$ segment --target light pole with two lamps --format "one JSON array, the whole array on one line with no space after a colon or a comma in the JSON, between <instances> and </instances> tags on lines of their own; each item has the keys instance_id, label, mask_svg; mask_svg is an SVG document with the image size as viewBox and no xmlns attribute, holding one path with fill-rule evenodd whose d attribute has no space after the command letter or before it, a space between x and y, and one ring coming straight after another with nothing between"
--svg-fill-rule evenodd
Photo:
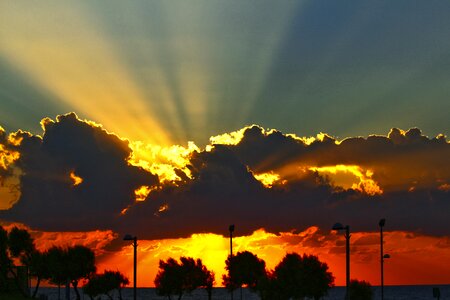
<instances>
[{"instance_id":1,"label":"light pole with two lamps","mask_svg":"<svg viewBox=\"0 0 450 300\"><path fill-rule=\"evenodd\" d=\"M232 246L232 238L235 227L235 225L233 224L229 226L230 240L230 263L231 263L233 255ZM231 290L231 300L233 300L233 290Z\"/></svg>"},{"instance_id":2,"label":"light pole with two lamps","mask_svg":"<svg viewBox=\"0 0 450 300\"><path fill-rule=\"evenodd\" d=\"M384 254L383 247L384 242L383 241L383 228L385 224L385 220L384 218L379 221L380 233L380 255L381 275L381 300L384 300L384 259L386 259L390 258L390 255L388 254Z\"/></svg>"},{"instance_id":3,"label":"light pole with two lamps","mask_svg":"<svg viewBox=\"0 0 450 300\"><path fill-rule=\"evenodd\" d=\"M231 225L229 226L230 238L230 256L233 256L232 247L232 237L235 227L234 223L233 225Z\"/></svg>"},{"instance_id":4,"label":"light pole with two lamps","mask_svg":"<svg viewBox=\"0 0 450 300\"><path fill-rule=\"evenodd\" d=\"M136 300L137 298L137 291L136 287L137 281L137 237L129 234L126 234L123 239L125 241L133 241L134 253L133 275L133 299Z\"/></svg>"},{"instance_id":5,"label":"light pole with two lamps","mask_svg":"<svg viewBox=\"0 0 450 300\"><path fill-rule=\"evenodd\" d=\"M346 292L345 299L347 300L349 299L349 295L350 275L350 229L349 225L344 226L340 223L337 223L333 225L332 230L338 231L345 230L346 246Z\"/></svg>"}]
</instances>

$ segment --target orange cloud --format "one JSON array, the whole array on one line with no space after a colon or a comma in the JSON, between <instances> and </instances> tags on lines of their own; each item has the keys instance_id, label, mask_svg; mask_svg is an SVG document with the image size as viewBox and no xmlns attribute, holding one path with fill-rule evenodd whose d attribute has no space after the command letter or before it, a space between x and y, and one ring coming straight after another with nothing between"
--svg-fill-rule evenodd
<instances>
[{"instance_id":1,"label":"orange cloud","mask_svg":"<svg viewBox=\"0 0 450 300\"><path fill-rule=\"evenodd\" d=\"M57 232L41 231L33 229L21 223L8 223L0 222L0 224L4 229L8 231L15 227L28 230L35 242L36 248L41 251L45 251L53 246L66 247L77 245L82 245L88 247L94 251L97 256L101 256L108 252L104 249L119 236L111 230L98 230L82 232L83 231L75 232Z\"/></svg>"},{"instance_id":2,"label":"orange cloud","mask_svg":"<svg viewBox=\"0 0 450 300\"><path fill-rule=\"evenodd\" d=\"M73 183L73 186L76 186L82 183L83 181L83 179L82 178L78 176L72 171L71 173L70 171L70 177Z\"/></svg>"}]
</instances>

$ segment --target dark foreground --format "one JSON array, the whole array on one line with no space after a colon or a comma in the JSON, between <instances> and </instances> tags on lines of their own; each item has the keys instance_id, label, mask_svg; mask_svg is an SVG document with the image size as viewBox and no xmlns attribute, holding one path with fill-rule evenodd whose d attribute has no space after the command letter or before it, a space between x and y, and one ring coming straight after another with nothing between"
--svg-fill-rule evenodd
<instances>
[{"instance_id":1,"label":"dark foreground","mask_svg":"<svg viewBox=\"0 0 450 300\"><path fill-rule=\"evenodd\" d=\"M450 285L437 285L435 286L386 286L384 290L385 300L417 300L434 299L432 291L434 287L439 287L441 295L440 300L450 300ZM157 296L153 288L139 288L137 291L137 296L138 300L159 300L168 299L167 297ZM324 300L341 300L344 298L345 288L341 287L337 287L330 289L329 294ZM224 288L215 288L213 292L213 300L227 300L231 299L230 295ZM207 300L207 292L199 290L189 295L183 295L182 299L189 300ZM44 294L48 296L48 300L58 300L58 288L41 288L38 294ZM259 297L255 294L246 289L242 289L242 299L249 300L259 300ZM133 289L127 288L123 292L123 300L133 300ZM380 287L373 287L374 293L374 300L380 299ZM234 291L234 300L241 300L241 294L239 290ZM61 289L61 299L64 300L64 289ZM83 300L90 300L90 297L81 295ZM75 299L75 293L71 290L71 299ZM118 295L113 295L114 299L118 299ZM100 299L104 300L109 299L105 296Z\"/></svg>"}]
</instances>

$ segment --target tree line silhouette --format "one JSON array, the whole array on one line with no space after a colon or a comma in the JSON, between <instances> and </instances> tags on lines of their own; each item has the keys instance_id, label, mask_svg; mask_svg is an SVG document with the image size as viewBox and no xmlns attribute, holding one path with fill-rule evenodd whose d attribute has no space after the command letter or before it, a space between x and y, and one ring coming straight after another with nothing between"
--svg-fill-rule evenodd
<instances>
[{"instance_id":1,"label":"tree line silhouette","mask_svg":"<svg viewBox=\"0 0 450 300\"><path fill-rule=\"evenodd\" d=\"M227 273L223 275L222 284L231 292L239 288L242 300L242 287L248 288L263 300L281 300L310 298L317 300L327 295L329 289L334 286L334 277L328 270L328 265L320 261L317 256L305 254L301 255L297 253L287 253L273 270L267 270L265 261L248 251L243 251L227 258L225 268ZM208 270L202 263L200 259L195 260L188 257L181 257L179 262L172 258L159 261L159 270L154 281L157 293L161 296L167 296L169 300L176 295L178 300L182 299L183 294L188 294L198 288L204 288L208 294L208 299L212 300L212 287L214 283L214 273ZM370 283L363 281L351 280L349 299L354 300L371 300L373 295Z\"/></svg>"},{"instance_id":2,"label":"tree line silhouette","mask_svg":"<svg viewBox=\"0 0 450 300\"><path fill-rule=\"evenodd\" d=\"M45 280L59 287L63 285L72 285L76 295L76 299L80 300L79 283L83 283L82 291L92 299L104 295L113 300L113 291L117 291L118 297L122 300L121 289L129 284L128 278L118 271L105 270L102 274L96 273L95 254L91 249L78 245L65 248L54 246L45 251L40 251L36 249L33 239L27 230L14 227L8 232L0 225L0 295L13 290L21 292L24 297L28 296L28 286L20 285L23 279L14 263L20 262L28 271L29 275L36 279L36 284L31 297L36 297L41 281ZM320 261L317 256L305 254L287 253L273 270L267 270L265 261L248 251L244 251L228 257L225 262L225 269L227 273L222 276L222 284L231 292L240 289L242 298L242 288L246 287L251 291L258 294L262 300L279 300L311 298L317 300L325 296L330 288L334 286L334 277L328 270L328 265ZM208 295L208 299L212 299L213 287L215 283L215 274L203 265L202 260L188 257L181 257L178 261L173 258L159 261L159 269L154 281L157 294L167 296L169 300L174 296L180 300L184 294L188 294L199 288L204 289ZM372 300L372 290L370 284L364 281L352 280L350 286L350 300Z\"/></svg>"},{"instance_id":3,"label":"tree line silhouette","mask_svg":"<svg viewBox=\"0 0 450 300\"><path fill-rule=\"evenodd\" d=\"M22 285L23 280L20 276L15 263L19 262L27 269L30 276L36 278L36 285L32 293L31 297L36 298L39 287L42 280L46 280L51 283L58 286L71 284L75 292L77 300L81 298L78 288L80 281L84 281L83 292L88 295L93 299L99 295L103 294L112 299L110 292L116 289L119 294L119 298L122 299L120 291L123 287L129 283L128 279L118 271L106 271L102 274L96 274L95 255L93 251L87 247L79 245L67 247L66 248L54 246L45 251L40 251L36 249L33 239L27 230L14 227L8 232L0 225L0 295L6 293L18 291L24 297L28 297L28 284Z\"/></svg>"},{"instance_id":4,"label":"tree line silhouette","mask_svg":"<svg viewBox=\"0 0 450 300\"><path fill-rule=\"evenodd\" d=\"M225 268L227 272L222 279L223 285L231 292L240 288L242 297L242 288L246 287L258 294L261 299L286 300L291 298L300 299L307 297L319 299L326 295L329 288L334 287L334 277L328 270L327 264L320 261L317 256L304 254L303 256L296 253L287 253L273 271L266 270L266 262L247 250L227 258ZM170 300L172 295L178 295L179 300L184 293L189 293L198 287L207 287L206 283L210 284L207 288L209 299L211 299L211 285L214 281L213 274L204 267L198 258L196 265L203 267L191 268L185 268L186 262L194 262L192 258L181 257L180 263L170 257L167 261L160 260L159 271L154 282L158 295L168 296ZM199 281L191 280L198 277Z\"/></svg>"}]
</instances>

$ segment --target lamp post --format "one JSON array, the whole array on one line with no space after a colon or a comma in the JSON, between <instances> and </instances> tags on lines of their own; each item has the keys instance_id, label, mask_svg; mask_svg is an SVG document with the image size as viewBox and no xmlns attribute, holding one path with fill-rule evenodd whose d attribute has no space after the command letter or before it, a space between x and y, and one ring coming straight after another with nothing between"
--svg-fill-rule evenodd
<instances>
[{"instance_id":1,"label":"lamp post","mask_svg":"<svg viewBox=\"0 0 450 300\"><path fill-rule=\"evenodd\" d=\"M137 237L129 234L126 234L123 239L125 241L133 241L134 253L134 257L133 276L133 299L136 300L137 298L137 291L136 287L137 281Z\"/></svg>"},{"instance_id":2,"label":"lamp post","mask_svg":"<svg viewBox=\"0 0 450 300\"><path fill-rule=\"evenodd\" d=\"M229 226L230 238L230 264L233 256L232 245L232 236L235 228L234 224L233 224ZM233 290L231 290L231 300L233 300Z\"/></svg>"},{"instance_id":3,"label":"lamp post","mask_svg":"<svg viewBox=\"0 0 450 300\"><path fill-rule=\"evenodd\" d=\"M385 256L383 252L383 228L385 224L385 220L384 218L379 221L380 233L380 261L381 273L380 271L381 277L381 300L384 300L384 259L387 258L389 258L389 257L388 253L387 256L386 258Z\"/></svg>"},{"instance_id":4,"label":"lamp post","mask_svg":"<svg viewBox=\"0 0 450 300\"><path fill-rule=\"evenodd\" d=\"M233 256L232 247L232 235L234 231L235 227L234 224L229 226L230 238L230 256Z\"/></svg>"},{"instance_id":5,"label":"lamp post","mask_svg":"<svg viewBox=\"0 0 450 300\"><path fill-rule=\"evenodd\" d=\"M333 225L332 230L341 231L341 230L345 230L346 245L346 292L345 299L347 300L349 299L349 295L350 275L350 228L348 225L344 226L340 223L337 223Z\"/></svg>"}]
</instances>

